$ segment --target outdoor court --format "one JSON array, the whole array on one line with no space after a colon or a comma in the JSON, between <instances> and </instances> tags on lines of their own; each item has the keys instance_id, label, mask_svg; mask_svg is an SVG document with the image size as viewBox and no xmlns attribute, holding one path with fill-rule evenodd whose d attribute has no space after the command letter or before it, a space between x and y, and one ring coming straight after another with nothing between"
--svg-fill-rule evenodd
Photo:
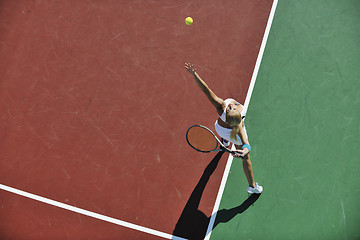
<instances>
[{"instance_id":1,"label":"outdoor court","mask_svg":"<svg viewBox=\"0 0 360 240\"><path fill-rule=\"evenodd\" d=\"M28 240L71 239L264 239L360 239L359 191L360 97L360 13L360 2L353 0L338 1L330 0L291 2L278 0L205 1L142 0L136 1L77 1L5 0L0 3L0 239ZM247 107L246 128L252 148L251 157L256 181L264 187L264 194L249 197L245 191L247 186L240 159L229 157L228 153L199 153L192 149L185 140L185 132L191 125L201 124L213 129L217 114L184 67L185 62L193 63L201 76L220 98L235 98ZM189 15L195 22L189 27L183 21Z\"/></svg>"}]
</instances>

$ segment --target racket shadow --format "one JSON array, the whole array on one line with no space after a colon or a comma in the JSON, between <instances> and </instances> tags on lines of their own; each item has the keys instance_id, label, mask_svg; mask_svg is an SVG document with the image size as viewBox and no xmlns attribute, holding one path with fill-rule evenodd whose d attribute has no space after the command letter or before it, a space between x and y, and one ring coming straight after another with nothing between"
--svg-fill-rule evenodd
<instances>
[{"instance_id":1,"label":"racket shadow","mask_svg":"<svg viewBox=\"0 0 360 240\"><path fill-rule=\"evenodd\" d=\"M208 181L215 170L224 152L218 152L205 169L198 183L194 189L187 202L182 212L174 229L173 234L175 240L177 236L180 237L193 240L200 240L205 238L210 219L208 216L198 209L202 195ZM214 224L213 229L220 223L225 223L229 221L237 215L243 212L257 200L260 195L253 194L240 205L231 209L225 209L219 210L216 214L216 219Z\"/></svg>"}]
</instances>

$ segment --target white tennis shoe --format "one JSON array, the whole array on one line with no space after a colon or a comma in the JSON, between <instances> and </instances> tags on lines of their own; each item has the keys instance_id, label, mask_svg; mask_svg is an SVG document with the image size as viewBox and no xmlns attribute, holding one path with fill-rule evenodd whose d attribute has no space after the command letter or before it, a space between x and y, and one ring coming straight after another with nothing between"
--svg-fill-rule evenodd
<instances>
[{"instance_id":1,"label":"white tennis shoe","mask_svg":"<svg viewBox=\"0 0 360 240\"><path fill-rule=\"evenodd\" d=\"M255 187L254 188L249 186L247 189L247 193L251 194L255 194L253 193L259 194L263 192L263 187L259 185L257 184L259 183L255 183Z\"/></svg>"}]
</instances>

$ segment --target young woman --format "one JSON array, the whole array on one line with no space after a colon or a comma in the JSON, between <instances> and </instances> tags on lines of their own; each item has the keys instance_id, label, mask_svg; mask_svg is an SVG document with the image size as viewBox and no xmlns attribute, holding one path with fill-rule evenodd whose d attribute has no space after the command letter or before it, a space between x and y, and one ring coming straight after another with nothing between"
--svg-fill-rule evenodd
<instances>
[{"instance_id":1,"label":"young woman","mask_svg":"<svg viewBox=\"0 0 360 240\"><path fill-rule=\"evenodd\" d=\"M244 123L243 118L245 118L243 105L231 98L224 100L216 96L212 90L208 86L200 77L193 65L189 63L185 63L185 67L192 75L198 85L216 109L219 117L215 123L215 130L222 139L225 146L228 147L232 141L236 148L234 157L242 158L243 164L243 169L249 185L246 191L250 194L256 193L260 194L263 190L262 186L258 185L254 180L251 162L249 153L251 149L247 136L244 129Z\"/></svg>"}]
</instances>

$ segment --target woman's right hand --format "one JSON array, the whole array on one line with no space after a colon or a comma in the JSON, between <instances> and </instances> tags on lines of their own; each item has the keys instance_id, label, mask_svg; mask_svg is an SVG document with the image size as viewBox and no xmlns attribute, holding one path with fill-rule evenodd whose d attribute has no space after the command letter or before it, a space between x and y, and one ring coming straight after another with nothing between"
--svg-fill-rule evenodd
<instances>
[{"instance_id":1,"label":"woman's right hand","mask_svg":"<svg viewBox=\"0 0 360 240\"><path fill-rule=\"evenodd\" d=\"M196 73L196 69L194 68L193 64L189 63L185 63L185 67L188 71L189 72L194 75Z\"/></svg>"},{"instance_id":2,"label":"woman's right hand","mask_svg":"<svg viewBox=\"0 0 360 240\"><path fill-rule=\"evenodd\" d=\"M244 158L249 152L247 148L241 150L240 149L234 150L233 151L232 155L235 157L240 158Z\"/></svg>"}]
</instances>

